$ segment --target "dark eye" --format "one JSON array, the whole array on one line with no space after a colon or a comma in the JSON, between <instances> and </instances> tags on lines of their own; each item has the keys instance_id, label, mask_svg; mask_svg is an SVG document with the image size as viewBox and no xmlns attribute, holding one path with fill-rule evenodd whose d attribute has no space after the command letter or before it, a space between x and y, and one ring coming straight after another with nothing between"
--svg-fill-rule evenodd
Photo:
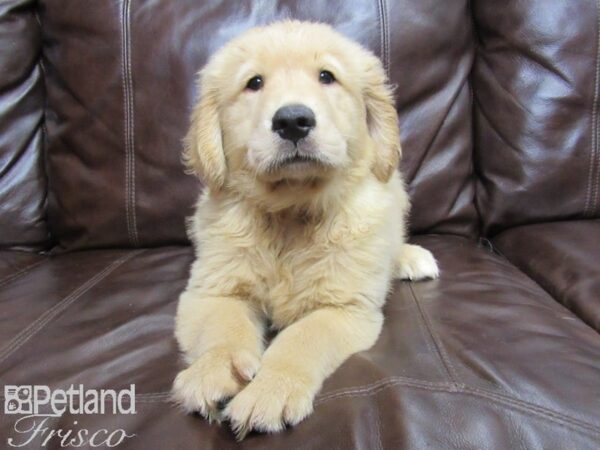
<instances>
[{"instance_id":1,"label":"dark eye","mask_svg":"<svg viewBox=\"0 0 600 450\"><path fill-rule=\"evenodd\" d=\"M335 78L332 72L326 70L322 70L319 75L319 81L323 84L330 84L334 82L335 82Z\"/></svg>"},{"instance_id":2,"label":"dark eye","mask_svg":"<svg viewBox=\"0 0 600 450\"><path fill-rule=\"evenodd\" d=\"M264 83L262 77L261 78L260 74L249 79L246 85L246 88L251 90L253 91L257 91L261 89Z\"/></svg>"}]
</instances>

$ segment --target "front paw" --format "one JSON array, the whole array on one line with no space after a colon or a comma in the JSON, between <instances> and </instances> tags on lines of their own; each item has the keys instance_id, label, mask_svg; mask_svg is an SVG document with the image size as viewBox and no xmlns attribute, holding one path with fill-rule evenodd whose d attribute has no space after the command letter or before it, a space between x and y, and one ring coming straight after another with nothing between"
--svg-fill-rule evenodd
<instances>
[{"instance_id":1,"label":"front paw","mask_svg":"<svg viewBox=\"0 0 600 450\"><path fill-rule=\"evenodd\" d=\"M178 374L173 384L172 399L184 409L186 413L198 412L210 421L215 420L220 421L220 406L223 402L237 394L249 380L253 378L260 366L260 356L245 349L233 349L226 347L220 347L205 352L186 369Z\"/></svg>"},{"instance_id":2,"label":"front paw","mask_svg":"<svg viewBox=\"0 0 600 450\"><path fill-rule=\"evenodd\" d=\"M397 259L397 263L396 276L401 279L406 279L415 281L428 278L433 279L439 277L439 271L437 263L434 257L430 251L418 245L405 244L400 248L400 253Z\"/></svg>"},{"instance_id":3,"label":"front paw","mask_svg":"<svg viewBox=\"0 0 600 450\"><path fill-rule=\"evenodd\" d=\"M313 400L318 387L296 375L273 371L261 371L254 380L230 401L224 411L224 417L229 419L232 429L239 440L243 439L248 432L254 429L263 432L279 432L287 425L296 425L313 412Z\"/></svg>"}]
</instances>

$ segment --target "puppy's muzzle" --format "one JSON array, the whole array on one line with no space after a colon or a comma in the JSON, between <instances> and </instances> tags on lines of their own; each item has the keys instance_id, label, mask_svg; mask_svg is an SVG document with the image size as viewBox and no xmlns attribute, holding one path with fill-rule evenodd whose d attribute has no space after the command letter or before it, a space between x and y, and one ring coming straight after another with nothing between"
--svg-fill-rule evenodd
<instances>
[{"instance_id":1,"label":"puppy's muzzle","mask_svg":"<svg viewBox=\"0 0 600 450\"><path fill-rule=\"evenodd\" d=\"M296 145L300 139L305 138L316 125L316 119L313 111L305 105L299 104L291 104L279 108L275 113L272 119L272 130L276 133L283 139L292 141Z\"/></svg>"}]
</instances>

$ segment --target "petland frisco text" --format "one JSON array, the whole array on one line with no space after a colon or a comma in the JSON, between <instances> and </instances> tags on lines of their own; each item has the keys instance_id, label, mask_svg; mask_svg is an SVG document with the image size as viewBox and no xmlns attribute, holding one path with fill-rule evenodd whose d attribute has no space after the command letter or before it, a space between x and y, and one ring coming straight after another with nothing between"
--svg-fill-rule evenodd
<instances>
[{"instance_id":1,"label":"petland frisco text","mask_svg":"<svg viewBox=\"0 0 600 450\"><path fill-rule=\"evenodd\" d=\"M91 430L81 427L78 420L72 420L72 428L53 428L53 424L60 422L52 418L59 418L65 415L120 414L136 414L135 395L135 385L131 384L129 388L117 391L112 389L85 389L83 385L72 385L67 389L51 389L44 385L6 385L4 391L5 405L4 414L21 415L14 423L14 435L7 440L7 444L12 447L24 447L39 442L37 445L44 447L52 441L54 445L58 444L62 447L116 447L126 440L135 436L120 428L110 430L106 428Z\"/></svg>"}]
</instances>

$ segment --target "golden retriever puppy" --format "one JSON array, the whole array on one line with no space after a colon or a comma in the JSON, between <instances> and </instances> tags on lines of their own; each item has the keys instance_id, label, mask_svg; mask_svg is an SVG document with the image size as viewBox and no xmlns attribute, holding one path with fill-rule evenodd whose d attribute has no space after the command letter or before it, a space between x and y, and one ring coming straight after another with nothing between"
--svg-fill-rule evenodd
<instances>
[{"instance_id":1,"label":"golden retriever puppy","mask_svg":"<svg viewBox=\"0 0 600 450\"><path fill-rule=\"evenodd\" d=\"M405 243L405 224L409 203L397 166L400 158L398 120L392 93L380 60L366 49L344 37L325 24L287 21L249 30L216 53L201 72L199 101L193 112L191 127L186 140L186 162L207 183L189 227L197 255L187 287L179 299L175 335L189 365L174 381L173 397L187 412L197 411L211 419L227 419L240 439L251 429L274 432L299 422L312 412L313 400L323 382L348 356L373 346L383 325L382 307L393 276L415 280L438 276L437 262L428 250ZM265 328L281 330L265 350Z\"/></svg>"}]
</instances>

